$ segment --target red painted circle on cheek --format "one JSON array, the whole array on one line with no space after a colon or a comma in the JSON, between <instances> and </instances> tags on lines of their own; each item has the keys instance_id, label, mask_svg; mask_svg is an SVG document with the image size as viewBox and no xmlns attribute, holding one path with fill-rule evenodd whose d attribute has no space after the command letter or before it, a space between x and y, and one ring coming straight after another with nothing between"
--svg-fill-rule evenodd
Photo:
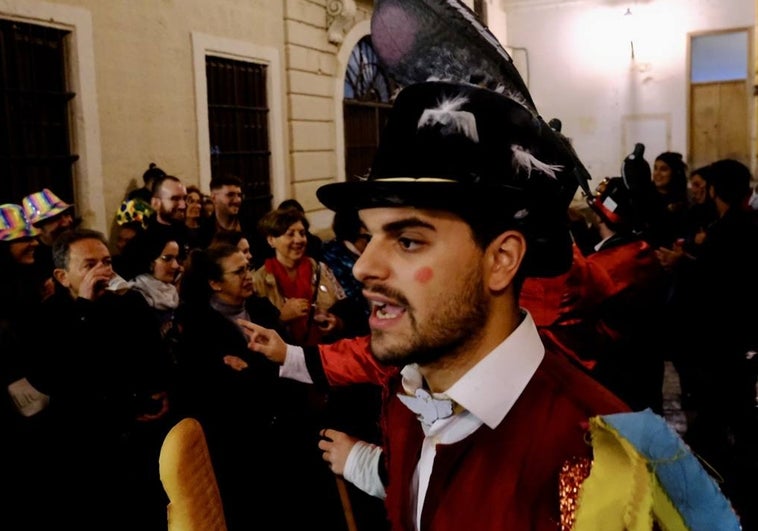
<instances>
[{"instance_id":1,"label":"red painted circle on cheek","mask_svg":"<svg viewBox=\"0 0 758 531\"><path fill-rule=\"evenodd\" d=\"M434 273L431 267L422 267L415 272L414 277L416 281L423 284L429 282L433 277Z\"/></svg>"}]
</instances>

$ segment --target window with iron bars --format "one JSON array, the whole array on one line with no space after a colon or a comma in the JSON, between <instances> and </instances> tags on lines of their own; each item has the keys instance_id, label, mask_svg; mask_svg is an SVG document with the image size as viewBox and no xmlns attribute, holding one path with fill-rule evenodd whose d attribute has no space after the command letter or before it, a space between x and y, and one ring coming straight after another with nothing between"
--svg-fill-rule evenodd
<instances>
[{"instance_id":1,"label":"window with iron bars","mask_svg":"<svg viewBox=\"0 0 758 531\"><path fill-rule=\"evenodd\" d=\"M270 162L271 156L268 121L269 117L266 88L267 84L267 65L212 56L206 56L206 67L209 130L211 151L211 177L232 173L242 179L244 199L241 215L253 223L272 208L272 198L270 176Z\"/></svg>"},{"instance_id":2,"label":"window with iron bars","mask_svg":"<svg viewBox=\"0 0 758 531\"><path fill-rule=\"evenodd\" d=\"M73 164L80 158L72 151L69 125L70 105L76 94L68 91L65 65L66 39L70 32L45 26L0 19L0 203L20 203L24 196L48 187L64 201L74 203Z\"/></svg>"},{"instance_id":3,"label":"window with iron bars","mask_svg":"<svg viewBox=\"0 0 758 531\"><path fill-rule=\"evenodd\" d=\"M371 43L370 36L365 36L355 46L348 61L345 78L343 109L345 144L345 173L347 182L360 179L367 174L377 149L380 133L386 121L391 106L391 102L398 88L398 84L388 76L382 68Z\"/></svg>"}]
</instances>

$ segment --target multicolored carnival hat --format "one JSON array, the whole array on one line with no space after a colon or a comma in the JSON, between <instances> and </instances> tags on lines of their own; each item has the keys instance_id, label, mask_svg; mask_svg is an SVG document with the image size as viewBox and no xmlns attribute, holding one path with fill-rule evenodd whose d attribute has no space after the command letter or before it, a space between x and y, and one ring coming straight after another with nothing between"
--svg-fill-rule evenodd
<instances>
[{"instance_id":1,"label":"multicolored carnival hat","mask_svg":"<svg viewBox=\"0 0 758 531\"><path fill-rule=\"evenodd\" d=\"M119 226L132 223L139 223L144 230L148 225L148 220L153 213L153 209L141 199L131 199L122 202L116 214L116 221Z\"/></svg>"},{"instance_id":2,"label":"multicolored carnival hat","mask_svg":"<svg viewBox=\"0 0 758 531\"><path fill-rule=\"evenodd\" d=\"M13 241L25 238L32 238L40 232L29 223L24 214L22 207L16 204L4 204L0 206L0 241Z\"/></svg>"},{"instance_id":3,"label":"multicolored carnival hat","mask_svg":"<svg viewBox=\"0 0 758 531\"><path fill-rule=\"evenodd\" d=\"M586 189L589 176L567 140L538 115L527 89L506 51L460 0L377 0L372 18L372 40L381 62L391 76L405 85L396 97L368 175L363 181L326 184L317 190L318 199L333 211L388 206L407 206L448 210L470 220L486 212L489 218L482 223L521 230L529 244L522 271L528 276L546 277L561 274L571 266L572 252L567 209L579 185Z\"/></svg>"},{"instance_id":4,"label":"multicolored carnival hat","mask_svg":"<svg viewBox=\"0 0 758 531\"><path fill-rule=\"evenodd\" d=\"M58 197L50 190L46 188L41 191L29 195L23 198L22 202L25 216L33 226L37 226L42 222L59 215L73 208L73 205L66 203Z\"/></svg>"}]
</instances>

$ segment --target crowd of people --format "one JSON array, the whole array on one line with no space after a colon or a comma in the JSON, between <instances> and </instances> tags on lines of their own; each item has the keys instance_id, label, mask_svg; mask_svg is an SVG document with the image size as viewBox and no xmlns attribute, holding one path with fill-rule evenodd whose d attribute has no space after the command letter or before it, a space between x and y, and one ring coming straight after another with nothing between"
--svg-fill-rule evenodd
<instances>
[{"instance_id":1,"label":"crowd of people","mask_svg":"<svg viewBox=\"0 0 758 531\"><path fill-rule=\"evenodd\" d=\"M536 448L551 459L527 468L534 489L525 507L480 514L519 529L557 517L544 488L566 454L586 457L588 448L576 426L588 415L650 409L662 414L663 362L672 360L678 372L688 424L685 440L718 479L746 529L754 529L758 440L756 386L758 339L752 302L757 297L758 218L750 205L750 169L733 159L721 160L688 173L681 154L667 151L656 156L652 169L639 151L624 160L621 176L602 179L567 233L571 242L543 241L530 251L530 234L492 202L503 190L485 188L475 203L434 203L437 192L379 185L367 190L326 186L318 197L334 211L333 238L325 241L310 233L306 213L295 199L284 201L250 228L242 225L243 181L229 174L211 181L211 214L202 209L204 193L152 164L144 174L145 187L129 193L118 211L113 239L78 225L74 207L46 189L0 207L0 257L3 267L0 331L4 384L3 429L10 444L3 466L13 486L3 521L39 530L60 522L76 522L79 528L164 529L166 500L158 474L158 455L164 435L182 417L196 417L205 429L230 529L249 529L271 518L288 527L318 522L321 528L345 529L347 511L362 530L450 528L480 516L443 507L440 486L432 483L433 440L451 445L451 455L437 447L437 457L464 459L466 471L495 466L493 474L509 485L523 479L509 468ZM411 429L420 410L386 402L388 388L432 401L442 393L465 408L457 424L425 419L423 432ZM488 379L489 398L473 398L474 374L499 373L511 366L511 341L525 350L510 384ZM389 174L406 172L404 150L413 145L400 114L400 142L387 148ZM444 496L470 496L477 477L448 470L457 480ZM548 275L529 275L529 251L560 266ZM485 451L475 457L453 449L473 437ZM425 97L411 92L407 112L420 112ZM536 422L543 437L512 436ZM494 402L513 403L510 412L488 413ZM422 87L433 95L454 90L441 83ZM430 161L423 171L433 175L441 165L462 162ZM543 434L561 435L559 453ZM353 498L339 497L343 475ZM471 112L500 110L497 100ZM484 423L496 436L475 435ZM454 87L470 98L477 90ZM404 478L396 487L386 476ZM455 194L473 193L463 185Z\"/></svg>"},{"instance_id":2,"label":"crowd of people","mask_svg":"<svg viewBox=\"0 0 758 531\"><path fill-rule=\"evenodd\" d=\"M166 495L160 482L158 457L165 435L181 418L195 417L204 429L229 531L264 528L361 531L625 529L628 517L664 529L758 529L758 423L756 403L758 267L758 218L751 208L751 172L743 163L727 158L689 172L680 152L657 153L651 168L641 143L622 163L620 175L601 179L580 210L570 205L582 180L581 164L567 139L535 116L527 93L518 99L480 83L426 81L408 84L396 97L370 171L363 181L325 184L315 194L333 213L333 239L314 235L302 204L290 197L254 222L245 209L244 179L231 173L213 176L208 193L151 163L140 187L127 193L117 212L112 237L80 225L75 208L47 188L0 207L0 369L3 379L2 429L7 443L1 465L6 484L0 527L9 529L166 530ZM636 463L648 459L651 477L661 462L680 467L672 482L607 473L595 460L622 451L596 430L621 422ZM639 413L661 414L664 362L675 364L689 421L683 445L662 429L653 434ZM623 482L637 486L633 503L582 495L585 482L613 494Z\"/></svg>"},{"instance_id":3,"label":"crowd of people","mask_svg":"<svg viewBox=\"0 0 758 531\"><path fill-rule=\"evenodd\" d=\"M414 445L430 460L435 452L404 427L395 426L399 443L379 429L398 414L379 405L398 375L406 392L428 387L428 400L442 391L466 408L467 427L430 422L423 432L454 447L484 423L494 429L499 423L462 383L485 351L514 333L527 351L544 342L550 353L523 360L517 393L489 389L498 400L519 404L490 443L521 457L528 448L504 442L520 422L545 422L544 430L569 430L556 416L569 423L585 415L649 409L662 414L663 363L673 361L680 379L689 447L707 463L749 530L753 527L758 438L756 410L757 338L753 274L758 268L758 218L750 206L750 169L735 160L721 160L688 173L681 154L668 152L657 155L652 170L640 153L623 161L622 176L601 180L581 213L574 212L569 256L550 257L568 265L556 274L534 277L519 270L530 244L507 227L508 217L493 208L470 211L466 202L442 210L411 189L407 205L391 190L388 206L382 206L380 186L361 199L352 193L319 196L334 211L333 238L325 241L310 233L308 219L298 201L288 199L249 228L242 225L243 182L230 174L211 182L212 214L202 209L204 193L152 164L145 174L145 187L129 193L118 211L114 238L77 225L74 207L46 189L0 207L0 259L3 265L1 333L4 386L3 428L11 447L3 464L13 485L4 521L37 530L65 520L89 528L165 529L165 496L158 475L158 455L164 435L182 417L198 418L206 433L230 529L249 529L268 518L296 526L316 521L331 529L346 528L345 510L366 530L425 528L424 517L454 530L458 517L439 506L422 518L425 494L393 493L382 472L387 449L398 453L388 477L413 473ZM446 241L445 233L459 234L458 222L499 237L488 266L477 265L493 244L484 236ZM538 489L530 507L502 520L525 523L552 514ZM570 409L539 420L542 402L555 394L570 393ZM556 463L529 470L539 489ZM408 328L394 338L388 326L408 315ZM431 490L428 462L413 479ZM498 356L481 371L509 365L505 348ZM499 319L492 293L508 294ZM339 498L342 476L348 479L352 498ZM587 449L564 440L566 450L583 456ZM387 285L388 279L408 275L408 284ZM425 258L409 268L406 262L417 253ZM555 452L538 439L528 438L549 454ZM502 469L502 481L515 481L513 473ZM438 295L424 294L429 285L441 290ZM34 511L42 499L50 511ZM369 205L342 206L353 199ZM294 498L302 510L288 511Z\"/></svg>"},{"instance_id":4,"label":"crowd of people","mask_svg":"<svg viewBox=\"0 0 758 531\"><path fill-rule=\"evenodd\" d=\"M250 529L256 522L277 520L296 529L316 520L331 529L346 529L346 503L364 508L373 529L382 529L381 502L350 486L351 499L340 499L340 486L320 457L317 431L327 421L377 440L378 389L358 389L348 395L322 393L308 386L279 379L276 365L251 352L236 319L243 318L277 330L293 342L306 345L367 333L366 302L354 288L348 296L318 251L322 242L314 237L308 247L308 221L299 203L278 206L251 228L241 226L242 180L228 175L211 182L212 215L202 214L203 193L153 164L145 173L145 187L128 193L117 213L113 238L79 225L74 208L47 189L31 194L18 203L0 206L0 246L3 268L0 348L6 397L3 403L3 430L11 444L2 465L12 487L1 520L11 528L49 529L68 521L81 529L165 529L167 501L158 473L158 456L165 433L181 418L194 417L202 423L213 459L229 529ZM330 248L344 247L340 268L359 244L360 226L347 229L348 238L328 243ZM287 511L292 495L302 500L302 511ZM252 249L250 243L264 241L268 251ZM256 511L249 510L250 499L256 498Z\"/></svg>"}]
</instances>

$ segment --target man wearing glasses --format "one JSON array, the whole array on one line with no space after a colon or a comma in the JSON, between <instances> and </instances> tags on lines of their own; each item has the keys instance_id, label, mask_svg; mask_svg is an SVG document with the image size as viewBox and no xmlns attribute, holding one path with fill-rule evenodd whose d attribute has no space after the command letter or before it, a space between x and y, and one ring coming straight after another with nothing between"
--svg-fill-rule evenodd
<instances>
[{"instance_id":1,"label":"man wearing glasses","mask_svg":"<svg viewBox=\"0 0 758 531\"><path fill-rule=\"evenodd\" d=\"M138 274L142 273L140 263L140 250L147 241L156 240L166 241L173 240L179 244L179 261L181 265L186 255L189 243L189 232L185 222L187 204L186 203L187 192L186 187L179 178L171 175L164 175L157 178L154 184L153 193L150 205L154 213L148 220L146 229L133 238L126 246L123 251L120 265L119 274L127 280L131 280Z\"/></svg>"}]
</instances>

